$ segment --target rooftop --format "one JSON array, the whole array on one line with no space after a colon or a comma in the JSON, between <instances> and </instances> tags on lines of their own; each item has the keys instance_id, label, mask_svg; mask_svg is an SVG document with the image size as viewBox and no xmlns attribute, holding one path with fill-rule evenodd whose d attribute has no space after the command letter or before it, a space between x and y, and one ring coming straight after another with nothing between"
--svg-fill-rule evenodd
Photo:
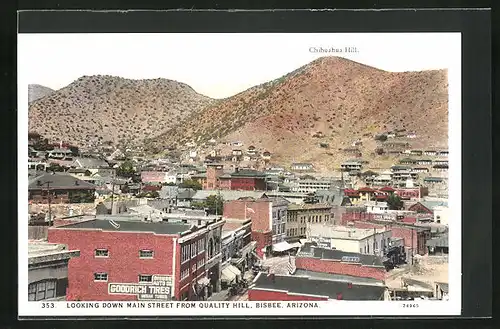
<instances>
[{"instance_id":1,"label":"rooftop","mask_svg":"<svg viewBox=\"0 0 500 329\"><path fill-rule=\"evenodd\" d=\"M28 246L28 265L34 265L40 263L62 260L67 260L73 257L78 257L80 252L78 251L71 251L67 249L66 245L60 244L55 244L42 241L29 241Z\"/></svg>"},{"instance_id":2,"label":"rooftop","mask_svg":"<svg viewBox=\"0 0 500 329\"><path fill-rule=\"evenodd\" d=\"M385 286L383 281L372 278L367 278L345 275L328 273L311 271L307 270L297 269L293 275L296 276L302 276L309 277L315 279L327 280L345 282L350 282L354 284L374 285L379 286Z\"/></svg>"},{"instance_id":3,"label":"rooftop","mask_svg":"<svg viewBox=\"0 0 500 329\"><path fill-rule=\"evenodd\" d=\"M208 196L213 195L220 195L225 201L229 201L236 200L243 197L250 197L256 199L263 198L266 194L262 191L248 191L226 190L198 190L192 197L192 199L197 200L205 200Z\"/></svg>"},{"instance_id":4,"label":"rooftop","mask_svg":"<svg viewBox=\"0 0 500 329\"><path fill-rule=\"evenodd\" d=\"M367 229L353 228L342 226L338 226L326 225L318 223L319 224L310 224L309 227L310 236L318 237L320 236L326 238L346 240L361 240L369 237L373 235L375 231L378 233L385 232L385 229Z\"/></svg>"},{"instance_id":5,"label":"rooftop","mask_svg":"<svg viewBox=\"0 0 500 329\"><path fill-rule=\"evenodd\" d=\"M333 249L319 248L316 243L312 242L307 242L302 245L296 257L311 257L306 255L307 254L312 253L313 257L323 259L341 260L346 257L353 258L357 259L359 263L365 266L376 266L383 267L383 263L381 258L373 255L363 254L351 252L346 252L341 250Z\"/></svg>"},{"instance_id":6,"label":"rooftop","mask_svg":"<svg viewBox=\"0 0 500 329\"><path fill-rule=\"evenodd\" d=\"M82 189L93 190L97 188L97 186L77 178L72 175L65 173L44 173L30 180L28 184L28 190L34 190L47 189L48 181L51 189Z\"/></svg>"},{"instance_id":7,"label":"rooftop","mask_svg":"<svg viewBox=\"0 0 500 329\"><path fill-rule=\"evenodd\" d=\"M305 276L297 276L267 275L261 272L256 278L251 289L269 289L285 291L296 294L304 294L328 297L330 299L337 299L337 295L341 294L341 300L383 300L385 288L381 286L361 285L353 283L351 288L346 282L342 281L324 280L317 278L313 278Z\"/></svg>"},{"instance_id":8,"label":"rooftop","mask_svg":"<svg viewBox=\"0 0 500 329\"><path fill-rule=\"evenodd\" d=\"M326 209L326 208L330 209L333 207L329 204L325 203L319 203L315 204L291 204L288 206L288 210L294 211L295 210L309 210L322 209Z\"/></svg>"},{"instance_id":9,"label":"rooftop","mask_svg":"<svg viewBox=\"0 0 500 329\"><path fill-rule=\"evenodd\" d=\"M264 178L265 177L265 173L256 170L248 169L241 169L232 173L231 174L232 177L260 177Z\"/></svg>"},{"instance_id":10,"label":"rooftop","mask_svg":"<svg viewBox=\"0 0 500 329\"><path fill-rule=\"evenodd\" d=\"M60 226L54 229L95 229L105 231L132 232L148 232L158 234L165 234L176 235L190 230L193 225L182 223L160 222L149 222L137 220L114 220L114 221L106 219L94 219L64 226ZM117 224L115 226L111 223Z\"/></svg>"}]
</instances>

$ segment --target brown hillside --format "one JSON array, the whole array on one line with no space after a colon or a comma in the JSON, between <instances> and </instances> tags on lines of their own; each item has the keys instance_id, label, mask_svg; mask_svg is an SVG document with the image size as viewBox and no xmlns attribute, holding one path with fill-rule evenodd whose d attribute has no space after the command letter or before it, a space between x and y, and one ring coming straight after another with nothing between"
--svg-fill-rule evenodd
<instances>
[{"instance_id":1,"label":"brown hillside","mask_svg":"<svg viewBox=\"0 0 500 329\"><path fill-rule=\"evenodd\" d=\"M193 111L203 108L211 104L213 100L197 93L188 85L167 79L133 80L110 76L82 76L66 87L32 103L29 108L29 130L37 132L51 139L67 141L80 146L86 146L90 142L111 141L118 145L125 144L132 146L141 143L144 138L159 134L167 130L186 117Z\"/></svg>"},{"instance_id":2,"label":"brown hillside","mask_svg":"<svg viewBox=\"0 0 500 329\"><path fill-rule=\"evenodd\" d=\"M202 143L211 138L220 138L243 141L246 146L253 145L262 150L269 150L273 155L273 161L285 165L293 161L312 162L322 170L338 168L340 162L353 157L339 150L351 147L355 139L363 142L359 147L363 159L369 161L373 166L386 165L395 159L375 155L374 151L379 146L373 138L376 134L397 129L415 132L418 137L410 140L411 148L447 147L448 97L447 70L395 73L387 72L338 57L323 57L279 79L250 89L196 113L170 131L148 142L149 149L157 151L168 145L183 145L192 140ZM330 145L326 149L319 146L320 142Z\"/></svg>"}]
</instances>

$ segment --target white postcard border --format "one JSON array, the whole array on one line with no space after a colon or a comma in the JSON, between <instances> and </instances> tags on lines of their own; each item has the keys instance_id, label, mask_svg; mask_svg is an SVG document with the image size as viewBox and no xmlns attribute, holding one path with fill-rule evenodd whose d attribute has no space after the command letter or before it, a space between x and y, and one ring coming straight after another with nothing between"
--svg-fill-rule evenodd
<instances>
[{"instance_id":1,"label":"white postcard border","mask_svg":"<svg viewBox=\"0 0 500 329\"><path fill-rule=\"evenodd\" d=\"M411 316L460 315L462 290L461 281L461 224L461 198L462 194L461 177L461 61L461 33L426 33L430 39L434 34L445 35L454 40L448 64L449 96L449 192L449 204L451 224L449 230L449 239L451 246L449 256L449 301L338 301L318 302L320 308L300 308L305 311L298 313L299 308L249 308L237 313L235 308L224 309L204 308L196 307L196 316L229 316L233 315L258 316L362 316L366 315L377 316L388 316L392 315ZM102 306L107 302L98 302L99 308L71 308L67 305L82 303L82 305L90 302L27 302L28 290L28 244L23 242L28 241L27 210L28 190L22 187L28 186L27 164L28 104L29 71L23 70L23 65L30 57L23 50L23 34L18 34L18 42L18 174L19 187L18 192L18 259L18 313L20 317L89 316L194 316L193 309L183 308L166 309L125 307L121 308L106 308ZM356 43L356 37L366 33L352 33L352 40ZM48 303L52 303L54 307L43 307ZM393 33L381 33L388 37ZM403 306L405 305L418 305L415 307ZM406 33L410 38L413 33ZM247 302L253 305L257 302ZM333 35L324 33L323 36ZM128 303L112 301L114 303ZM194 302L199 304L208 302Z\"/></svg>"}]
</instances>

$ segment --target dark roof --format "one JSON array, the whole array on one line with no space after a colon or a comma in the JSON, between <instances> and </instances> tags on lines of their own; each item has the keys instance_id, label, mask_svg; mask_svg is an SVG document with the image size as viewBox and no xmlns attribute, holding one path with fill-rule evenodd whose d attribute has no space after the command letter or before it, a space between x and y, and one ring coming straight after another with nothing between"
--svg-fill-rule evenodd
<instances>
[{"instance_id":1,"label":"dark roof","mask_svg":"<svg viewBox=\"0 0 500 329\"><path fill-rule=\"evenodd\" d=\"M343 300L383 300L384 294L386 288L382 286L362 285L358 285L353 283L350 289L347 282L315 279L308 277L292 276L268 275L262 272L254 282L253 288L262 289L269 289L287 291L291 293L298 294L322 296L326 296L331 299L337 299L337 295L341 294Z\"/></svg>"},{"instance_id":2,"label":"dark roof","mask_svg":"<svg viewBox=\"0 0 500 329\"><path fill-rule=\"evenodd\" d=\"M247 169L243 169L241 170L240 170L231 174L232 177L260 177L264 178L265 176L266 175L262 172L255 170Z\"/></svg>"},{"instance_id":3,"label":"dark roof","mask_svg":"<svg viewBox=\"0 0 500 329\"><path fill-rule=\"evenodd\" d=\"M152 232L158 234L179 234L190 229L191 225L182 223L156 222L148 222L136 220L129 220L113 221L120 226L117 228L111 224L111 221L104 219L96 219L94 220L86 221L68 225L58 227L57 229L64 229L68 228L73 229L100 229L104 231L134 232Z\"/></svg>"},{"instance_id":4,"label":"dark roof","mask_svg":"<svg viewBox=\"0 0 500 329\"><path fill-rule=\"evenodd\" d=\"M323 259L341 260L344 257L357 257L362 265L369 266L384 266L381 258L373 255L363 254L351 252L348 252L336 249L330 249L322 248L318 247L315 242L305 242L299 250L297 257L302 257L299 255L303 252L308 253L313 253L313 257Z\"/></svg>"},{"instance_id":5,"label":"dark roof","mask_svg":"<svg viewBox=\"0 0 500 329\"><path fill-rule=\"evenodd\" d=\"M66 172L71 173L82 173L91 172L88 169L82 168L71 168Z\"/></svg>"},{"instance_id":6,"label":"dark roof","mask_svg":"<svg viewBox=\"0 0 500 329\"><path fill-rule=\"evenodd\" d=\"M384 281L373 278L368 278L346 275L336 274L320 272L305 270L301 269L297 269L293 275L296 276L306 276L314 279L329 280L345 282L349 282L355 284L380 285L385 286Z\"/></svg>"},{"instance_id":7,"label":"dark roof","mask_svg":"<svg viewBox=\"0 0 500 329\"><path fill-rule=\"evenodd\" d=\"M96 185L86 182L66 173L45 173L41 175L36 177L35 177L29 181L28 188L30 190L38 190L47 188L47 182L50 182L50 189L83 189L94 190L98 187Z\"/></svg>"}]
</instances>

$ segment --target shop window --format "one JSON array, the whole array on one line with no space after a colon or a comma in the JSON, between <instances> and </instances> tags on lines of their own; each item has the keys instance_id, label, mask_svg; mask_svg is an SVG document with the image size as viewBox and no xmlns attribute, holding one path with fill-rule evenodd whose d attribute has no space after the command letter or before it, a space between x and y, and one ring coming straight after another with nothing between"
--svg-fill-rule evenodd
<instances>
[{"instance_id":1,"label":"shop window","mask_svg":"<svg viewBox=\"0 0 500 329\"><path fill-rule=\"evenodd\" d=\"M139 280L138 280L140 283L145 282L152 282L152 275L139 275Z\"/></svg>"}]
</instances>

